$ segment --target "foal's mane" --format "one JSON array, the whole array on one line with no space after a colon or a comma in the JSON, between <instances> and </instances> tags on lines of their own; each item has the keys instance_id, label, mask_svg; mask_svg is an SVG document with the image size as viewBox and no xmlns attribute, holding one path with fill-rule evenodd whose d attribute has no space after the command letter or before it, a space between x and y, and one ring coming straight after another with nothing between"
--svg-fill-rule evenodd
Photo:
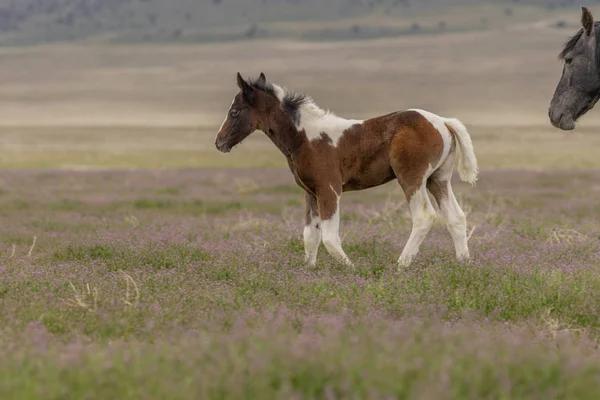
<instances>
[{"instance_id":1,"label":"foal's mane","mask_svg":"<svg viewBox=\"0 0 600 400\"><path fill-rule=\"evenodd\" d=\"M565 42L563 50L559 53L559 60L564 60L567 55L575 46L583 34L584 30L582 27L576 34L571 37ZM596 36L596 65L600 67L600 21L596 21L594 24L594 29Z\"/></svg>"},{"instance_id":2,"label":"foal's mane","mask_svg":"<svg viewBox=\"0 0 600 400\"><path fill-rule=\"evenodd\" d=\"M301 109L309 109L322 111L323 115L327 112L319 108L311 97L305 94L292 91L267 81L257 78L248 80L249 85L254 88L263 91L276 97L281 101L282 108L285 112L292 120L294 124L298 124L300 120L300 115Z\"/></svg>"}]
</instances>

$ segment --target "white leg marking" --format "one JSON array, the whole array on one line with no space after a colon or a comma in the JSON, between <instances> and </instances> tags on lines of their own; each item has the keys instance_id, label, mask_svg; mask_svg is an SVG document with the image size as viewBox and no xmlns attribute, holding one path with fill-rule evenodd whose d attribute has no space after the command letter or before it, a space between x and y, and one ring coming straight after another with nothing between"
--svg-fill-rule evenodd
<instances>
[{"instance_id":1,"label":"white leg marking","mask_svg":"<svg viewBox=\"0 0 600 400\"><path fill-rule=\"evenodd\" d=\"M322 221L322 235L323 243L330 255L337 260L346 264L346 265L353 266L353 265L343 250L341 245L341 241L339 233L340 217L339 213L340 209L339 205L340 201L339 195L337 198L337 207L335 212L329 220Z\"/></svg>"},{"instance_id":2,"label":"white leg marking","mask_svg":"<svg viewBox=\"0 0 600 400\"><path fill-rule=\"evenodd\" d=\"M420 189L413 195L409 203L413 222L411 234L398 260L399 267L408 267L419 251L422 242L433 226L436 216L436 212L431 203L426 191L425 185L422 185Z\"/></svg>"},{"instance_id":3,"label":"white leg marking","mask_svg":"<svg viewBox=\"0 0 600 400\"><path fill-rule=\"evenodd\" d=\"M322 234L321 233L321 220L317 217L313 217L309 225L305 226L303 234L304 238L305 254L305 261L308 265L313 266L316 264L319 245L321 241Z\"/></svg>"},{"instance_id":4,"label":"white leg marking","mask_svg":"<svg viewBox=\"0 0 600 400\"><path fill-rule=\"evenodd\" d=\"M459 205L454 195L450 182L448 181L446 185L447 194L440 200L440 211L446 222L447 228L451 235L454 242L456 257L459 262L464 261L468 261L470 257L467 240L466 217Z\"/></svg>"}]
</instances>

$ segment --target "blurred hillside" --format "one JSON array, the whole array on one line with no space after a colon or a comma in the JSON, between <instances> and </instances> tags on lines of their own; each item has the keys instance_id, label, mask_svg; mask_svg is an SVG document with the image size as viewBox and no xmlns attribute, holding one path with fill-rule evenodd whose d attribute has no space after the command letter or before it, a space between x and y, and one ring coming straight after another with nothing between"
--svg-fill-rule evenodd
<instances>
[{"instance_id":1,"label":"blurred hillside","mask_svg":"<svg viewBox=\"0 0 600 400\"><path fill-rule=\"evenodd\" d=\"M553 19L562 11L582 4L573 0L0 0L0 45L11 46L56 42L88 40L107 42L208 42L263 38L291 38L305 40L349 40L467 30L499 28L522 21ZM586 5L600 4L600 0L587 0Z\"/></svg>"}]
</instances>

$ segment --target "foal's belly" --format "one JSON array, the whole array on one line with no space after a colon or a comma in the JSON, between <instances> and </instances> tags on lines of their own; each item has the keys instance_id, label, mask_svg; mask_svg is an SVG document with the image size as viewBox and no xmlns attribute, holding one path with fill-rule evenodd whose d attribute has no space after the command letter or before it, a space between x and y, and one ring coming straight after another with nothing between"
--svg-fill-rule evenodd
<instances>
[{"instance_id":1,"label":"foal's belly","mask_svg":"<svg viewBox=\"0 0 600 400\"><path fill-rule=\"evenodd\" d=\"M396 178L391 166L387 168L380 168L366 169L361 173L353 175L347 177L343 183L343 191L353 191L366 189L385 184Z\"/></svg>"}]
</instances>

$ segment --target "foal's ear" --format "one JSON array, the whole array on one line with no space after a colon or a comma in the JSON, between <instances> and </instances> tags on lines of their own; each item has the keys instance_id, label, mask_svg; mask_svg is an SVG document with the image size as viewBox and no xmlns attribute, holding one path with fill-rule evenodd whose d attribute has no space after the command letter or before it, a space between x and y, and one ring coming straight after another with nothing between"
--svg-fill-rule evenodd
<instances>
[{"instance_id":1,"label":"foal's ear","mask_svg":"<svg viewBox=\"0 0 600 400\"><path fill-rule=\"evenodd\" d=\"M237 83L238 87L242 90L244 90L245 87L249 86L245 80L243 78L239 72L237 74Z\"/></svg>"},{"instance_id":2,"label":"foal's ear","mask_svg":"<svg viewBox=\"0 0 600 400\"><path fill-rule=\"evenodd\" d=\"M255 96L255 89L250 86L242 77L238 71L237 76L237 83L239 88L241 89L244 100L251 104L255 103L254 102Z\"/></svg>"},{"instance_id":3,"label":"foal's ear","mask_svg":"<svg viewBox=\"0 0 600 400\"><path fill-rule=\"evenodd\" d=\"M581 22L585 32L588 36L590 36L594 29L594 18L588 8L584 7L582 7L582 15Z\"/></svg>"},{"instance_id":4,"label":"foal's ear","mask_svg":"<svg viewBox=\"0 0 600 400\"><path fill-rule=\"evenodd\" d=\"M261 73L257 81L258 83L262 84L266 84L266 78L265 74L261 72Z\"/></svg>"}]
</instances>

